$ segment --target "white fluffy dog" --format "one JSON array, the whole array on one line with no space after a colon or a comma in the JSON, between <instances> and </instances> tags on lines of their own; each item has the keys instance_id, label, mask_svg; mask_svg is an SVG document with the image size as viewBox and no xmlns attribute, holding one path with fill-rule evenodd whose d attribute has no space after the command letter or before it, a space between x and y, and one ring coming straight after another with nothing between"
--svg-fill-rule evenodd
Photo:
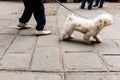
<instances>
[{"instance_id":1,"label":"white fluffy dog","mask_svg":"<svg viewBox=\"0 0 120 80\"><path fill-rule=\"evenodd\" d=\"M78 31L84 34L84 35L83 39L85 43L90 44L91 44L90 37L92 37L97 41L95 42L100 42L102 41L98 35L103 28L107 26L110 26L112 23L112 19L113 19L111 15L109 14L102 14L97 17L98 18L92 19L87 19L78 17L72 14L73 15L69 15L68 14L67 19L65 23L65 25L63 29L63 30L60 35L60 40L63 40L69 37L71 37L71 36L74 31Z\"/></svg>"}]
</instances>

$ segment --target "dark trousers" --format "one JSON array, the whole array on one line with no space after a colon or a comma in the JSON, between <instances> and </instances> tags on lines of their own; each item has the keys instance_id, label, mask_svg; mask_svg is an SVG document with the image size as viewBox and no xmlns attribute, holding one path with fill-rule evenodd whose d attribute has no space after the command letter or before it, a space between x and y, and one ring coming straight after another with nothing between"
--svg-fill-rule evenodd
<instances>
[{"instance_id":1,"label":"dark trousers","mask_svg":"<svg viewBox=\"0 0 120 80\"><path fill-rule=\"evenodd\" d=\"M91 9L92 8L93 0L82 0L81 7L82 8L86 7L85 6L86 1L88 1L88 9Z\"/></svg>"},{"instance_id":2,"label":"dark trousers","mask_svg":"<svg viewBox=\"0 0 120 80\"><path fill-rule=\"evenodd\" d=\"M98 6L98 5L102 7L104 2L104 0L96 0L95 5ZM99 2L100 2L100 3L99 4Z\"/></svg>"},{"instance_id":3,"label":"dark trousers","mask_svg":"<svg viewBox=\"0 0 120 80\"><path fill-rule=\"evenodd\" d=\"M44 27L46 23L45 10L44 6L41 0L23 0L24 6L25 6L24 11L20 19L19 18L19 22L23 23L27 23L30 19L32 15L33 13L34 15L34 17L37 23L36 28L36 30L43 30Z\"/></svg>"}]
</instances>

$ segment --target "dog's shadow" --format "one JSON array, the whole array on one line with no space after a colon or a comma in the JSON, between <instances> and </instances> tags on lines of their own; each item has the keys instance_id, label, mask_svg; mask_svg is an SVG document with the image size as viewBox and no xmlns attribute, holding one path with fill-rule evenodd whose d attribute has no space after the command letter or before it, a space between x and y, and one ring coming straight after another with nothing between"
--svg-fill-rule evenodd
<instances>
[{"instance_id":1,"label":"dog's shadow","mask_svg":"<svg viewBox=\"0 0 120 80\"><path fill-rule=\"evenodd\" d=\"M69 38L62 41L73 44L79 44L86 45L90 45L99 44L101 42L97 42L93 40L91 40L91 44L89 44L85 43L82 39L78 38L71 38L73 39L70 38L69 40Z\"/></svg>"}]
</instances>

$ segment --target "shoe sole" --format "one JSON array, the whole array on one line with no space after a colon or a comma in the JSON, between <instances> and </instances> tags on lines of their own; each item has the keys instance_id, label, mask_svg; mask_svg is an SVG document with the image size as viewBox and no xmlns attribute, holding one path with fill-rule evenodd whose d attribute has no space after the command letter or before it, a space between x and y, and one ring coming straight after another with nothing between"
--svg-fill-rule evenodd
<instances>
[{"instance_id":1,"label":"shoe sole","mask_svg":"<svg viewBox=\"0 0 120 80\"><path fill-rule=\"evenodd\" d=\"M24 29L28 29L32 27L25 27L17 25L17 27Z\"/></svg>"},{"instance_id":2,"label":"shoe sole","mask_svg":"<svg viewBox=\"0 0 120 80\"><path fill-rule=\"evenodd\" d=\"M51 33L47 34L36 34L34 35L39 36L50 35Z\"/></svg>"}]
</instances>

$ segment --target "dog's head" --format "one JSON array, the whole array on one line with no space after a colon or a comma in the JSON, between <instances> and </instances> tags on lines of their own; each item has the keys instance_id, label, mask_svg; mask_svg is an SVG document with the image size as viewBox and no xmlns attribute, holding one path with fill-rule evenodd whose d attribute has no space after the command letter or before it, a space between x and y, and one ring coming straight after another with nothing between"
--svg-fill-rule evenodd
<instances>
[{"instance_id":1,"label":"dog's head","mask_svg":"<svg viewBox=\"0 0 120 80\"><path fill-rule=\"evenodd\" d=\"M112 25L113 21L113 19L112 15L108 14L100 14L102 15L98 16L97 20L98 18L100 25L103 25L101 27L109 26Z\"/></svg>"}]
</instances>

